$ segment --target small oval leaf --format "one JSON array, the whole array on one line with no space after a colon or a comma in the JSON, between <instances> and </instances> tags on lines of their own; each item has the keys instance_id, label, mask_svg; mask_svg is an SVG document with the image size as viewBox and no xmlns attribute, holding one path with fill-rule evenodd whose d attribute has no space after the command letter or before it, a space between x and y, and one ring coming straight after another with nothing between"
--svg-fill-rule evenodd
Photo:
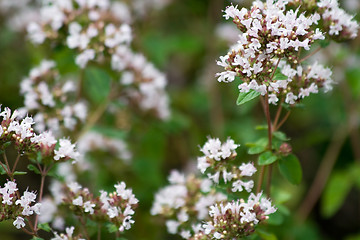
<instances>
[{"instance_id":1,"label":"small oval leaf","mask_svg":"<svg viewBox=\"0 0 360 240\"><path fill-rule=\"evenodd\" d=\"M274 75L273 80L286 80L289 78L287 76L279 72L280 73L277 73Z\"/></svg>"},{"instance_id":2,"label":"small oval leaf","mask_svg":"<svg viewBox=\"0 0 360 240\"><path fill-rule=\"evenodd\" d=\"M40 172L38 168L34 165L33 164L29 164L27 167L29 170L35 172L36 174L40 174Z\"/></svg>"},{"instance_id":3,"label":"small oval leaf","mask_svg":"<svg viewBox=\"0 0 360 240\"><path fill-rule=\"evenodd\" d=\"M260 165L267 165L271 164L277 160L277 156L275 155L271 152L269 151L267 151L263 153L259 156L258 163Z\"/></svg>"},{"instance_id":4,"label":"small oval leaf","mask_svg":"<svg viewBox=\"0 0 360 240\"><path fill-rule=\"evenodd\" d=\"M295 155L291 154L289 156L283 157L279 160L279 168L280 172L290 183L298 185L301 181L302 177L302 170L301 165L298 159Z\"/></svg>"},{"instance_id":5,"label":"small oval leaf","mask_svg":"<svg viewBox=\"0 0 360 240\"><path fill-rule=\"evenodd\" d=\"M287 138L287 137L285 133L278 131L276 131L272 133L274 137L282 141L288 141L291 139Z\"/></svg>"},{"instance_id":6,"label":"small oval leaf","mask_svg":"<svg viewBox=\"0 0 360 240\"><path fill-rule=\"evenodd\" d=\"M236 105L241 105L259 96L260 94L260 93L253 90L248 91L250 92L243 92L239 93L239 95L236 103L238 104Z\"/></svg>"}]
</instances>

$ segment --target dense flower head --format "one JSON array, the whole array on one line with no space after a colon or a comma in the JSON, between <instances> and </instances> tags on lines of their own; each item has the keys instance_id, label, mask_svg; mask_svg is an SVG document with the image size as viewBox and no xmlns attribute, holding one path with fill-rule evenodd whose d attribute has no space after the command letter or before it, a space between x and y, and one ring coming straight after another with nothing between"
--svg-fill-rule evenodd
<instances>
[{"instance_id":1,"label":"dense flower head","mask_svg":"<svg viewBox=\"0 0 360 240\"><path fill-rule=\"evenodd\" d=\"M135 213L133 209L137 207L138 201L131 189L126 188L126 184L122 182L114 185L116 190L112 194L102 190L101 189L99 197L94 197L87 188L84 188L76 182L67 184L67 193L62 203L68 206L74 211L74 213L81 216L85 214L89 218L95 221L102 222L108 222L114 225L118 229L119 233L130 229L133 223L135 222L132 217Z\"/></svg>"},{"instance_id":2,"label":"dense flower head","mask_svg":"<svg viewBox=\"0 0 360 240\"><path fill-rule=\"evenodd\" d=\"M277 211L271 204L270 200L261 197L262 193L254 194L252 192L246 202L242 199L236 201L219 203L211 206L209 213L211 220L202 225L202 229L197 232L193 237L188 239L194 240L205 239L227 239L225 240L239 239L249 235L255 230L255 225L259 224L270 217L267 216Z\"/></svg>"},{"instance_id":3,"label":"dense flower head","mask_svg":"<svg viewBox=\"0 0 360 240\"><path fill-rule=\"evenodd\" d=\"M27 190L22 193L24 194L20 196L20 194L18 191L17 185L15 181L7 181L2 189L0 186L0 202L1 200L0 209L0 221L11 219L15 219L13 225L18 229L25 227L25 223L24 218L31 215L35 214L39 215L40 213L41 203L36 203L36 194Z\"/></svg>"},{"instance_id":4,"label":"dense flower head","mask_svg":"<svg viewBox=\"0 0 360 240\"><path fill-rule=\"evenodd\" d=\"M87 115L87 105L85 101L76 99L77 86L73 80L63 80L56 69L56 63L53 61L43 60L39 65L31 70L29 76L23 79L20 85L20 91L24 98L24 106L20 111L30 112L35 114L34 117L37 123L34 128L41 132L49 129L56 133L59 132L62 126L69 130L74 130L75 127L85 122Z\"/></svg>"},{"instance_id":5,"label":"dense flower head","mask_svg":"<svg viewBox=\"0 0 360 240\"><path fill-rule=\"evenodd\" d=\"M328 33L328 36L336 40L345 40L352 39L356 37L359 29L358 23L354 20L354 16L348 14L341 8L338 0L328 0L306 1L290 0L289 4L303 11L310 13L315 12L319 13L323 22L323 26L324 32Z\"/></svg>"},{"instance_id":6,"label":"dense flower head","mask_svg":"<svg viewBox=\"0 0 360 240\"><path fill-rule=\"evenodd\" d=\"M36 44L45 44L50 41L53 45L59 44L67 47L76 53L75 63L82 69L86 68L89 62L95 62L99 64L106 65L114 71L114 75L118 75L120 80L116 84L126 96L139 105L141 109L152 112L164 120L169 117L169 104L165 89L167 82L165 75L155 68L153 64L147 61L142 54L133 52L130 45L132 38L132 30L129 24L117 14L113 12L111 1L86 1L80 3L72 0L66 1L66 4L60 1L51 0L53 1L46 1L41 9L41 16L39 22L33 22L28 25L28 32L30 40ZM115 4L118 8L121 4Z\"/></svg>"},{"instance_id":7,"label":"dense flower head","mask_svg":"<svg viewBox=\"0 0 360 240\"><path fill-rule=\"evenodd\" d=\"M311 93L317 93L320 88L327 90L331 89L332 81L330 77L331 71L317 63L307 67L321 70L315 75L309 77L301 64L301 50L309 50L316 40L324 40L325 36L323 32L328 30L319 22L335 11L339 14L337 18L346 16L344 21L334 20L332 26L337 26L338 31L330 30L329 34L334 35L351 32L351 38L356 37L357 24L341 10L328 10L322 11L320 6L329 9L335 9L338 5L336 0L318 2L319 10L309 13L298 8L293 9L291 1L282 1L267 0L266 2L254 1L253 5L250 10L244 8L240 9L232 5L226 8L223 15L227 19L232 18L240 32L237 43L230 50L227 55L221 56L217 64L226 70L217 74L218 82L232 82L239 76L243 83L238 86L240 92L256 91L262 95L268 95L269 103L274 104L281 101L292 105ZM287 68L298 73L291 76L278 74L285 70L279 65L280 61L285 62Z\"/></svg>"},{"instance_id":8,"label":"dense flower head","mask_svg":"<svg viewBox=\"0 0 360 240\"><path fill-rule=\"evenodd\" d=\"M170 185L163 188L156 193L154 202L151 211L151 215L160 215L166 218L166 224L168 232L172 234L178 234L186 239L197 231L200 226L200 222L208 218L208 207L217 202L224 201L227 197L223 194L214 192L211 188L212 183L207 179L199 179L192 175L185 177L185 175L175 170L170 173L169 179Z\"/></svg>"},{"instance_id":9,"label":"dense flower head","mask_svg":"<svg viewBox=\"0 0 360 240\"><path fill-rule=\"evenodd\" d=\"M130 151L126 142L120 139L113 138L106 136L94 131L90 131L81 136L77 142L77 147L81 157L80 159L81 165L80 167L85 170L90 168L89 163L85 161L86 154L95 151L102 151L106 152L111 153L111 156L120 159L126 163L130 163L132 155Z\"/></svg>"},{"instance_id":10,"label":"dense flower head","mask_svg":"<svg viewBox=\"0 0 360 240\"><path fill-rule=\"evenodd\" d=\"M236 156L236 148L240 145L235 144L234 140L229 138L226 142L222 143L219 139L215 138L209 138L208 140L200 150L204 153L204 156L198 157L197 162L198 169L204 174L205 172L210 180L211 179L214 183L219 184L222 180L225 184L231 181L232 185L232 191L235 192L239 191L240 193L244 189L249 192L251 191L254 185L254 181L252 180L245 181L244 177L251 177L256 171L256 169L252 163L243 164L239 167L234 164L234 160Z\"/></svg>"},{"instance_id":11,"label":"dense flower head","mask_svg":"<svg viewBox=\"0 0 360 240\"><path fill-rule=\"evenodd\" d=\"M81 238L81 235L74 235L74 233L75 227L71 226L72 227L66 227L65 231L65 235L64 233L59 234L56 232L54 232L54 236L55 235L51 240L81 240L85 240L85 238Z\"/></svg>"},{"instance_id":12,"label":"dense flower head","mask_svg":"<svg viewBox=\"0 0 360 240\"><path fill-rule=\"evenodd\" d=\"M5 108L0 114L3 120L2 119L0 130L0 140L2 144L10 141L14 143L16 149L20 152L25 153L30 155L35 154L40 150L43 157L46 157L51 160L60 161L58 160L65 161L71 159L76 160L80 156L76 149L75 144L73 144L67 139L63 139L57 140L50 131L44 132L37 135L32 127L35 123L32 117L28 116L22 119L21 118L18 110L11 112L10 108ZM57 143L59 143L59 147L55 147Z\"/></svg>"}]
</instances>

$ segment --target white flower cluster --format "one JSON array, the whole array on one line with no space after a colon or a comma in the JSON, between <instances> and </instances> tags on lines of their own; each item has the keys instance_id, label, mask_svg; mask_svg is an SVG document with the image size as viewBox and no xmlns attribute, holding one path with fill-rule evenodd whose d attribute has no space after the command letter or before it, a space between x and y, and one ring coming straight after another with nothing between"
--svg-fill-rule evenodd
<instances>
[{"instance_id":1,"label":"white flower cluster","mask_svg":"<svg viewBox=\"0 0 360 240\"><path fill-rule=\"evenodd\" d=\"M132 192L132 190L126 188L126 184L124 182L114 185L116 192L108 194L108 192L101 190L100 193L101 193L100 197L94 198L92 196L87 188L82 188L77 182L73 182L67 185L70 191L70 196L68 196L64 199L64 203L79 207L83 213L88 213L90 218L98 219L99 217L105 219L116 226L117 226L119 231L122 232L131 228L131 225L135 222L132 218L132 215L135 213L133 209L137 206L138 200Z\"/></svg>"},{"instance_id":2,"label":"white flower cluster","mask_svg":"<svg viewBox=\"0 0 360 240\"><path fill-rule=\"evenodd\" d=\"M352 39L356 37L358 32L359 26L357 22L353 20L354 16L347 14L344 10L340 8L338 0L321 0L317 2L317 6L318 6L320 11L322 12L321 15L324 20L329 23L329 29L328 34L337 36L339 35L344 39L348 38Z\"/></svg>"},{"instance_id":3,"label":"white flower cluster","mask_svg":"<svg viewBox=\"0 0 360 240\"><path fill-rule=\"evenodd\" d=\"M285 80L278 80L278 86L274 87L275 92L279 92L279 88L285 89L289 89L293 90L289 92L285 92L285 102L289 104L295 104L297 100L299 100L309 96L312 93L318 93L320 87L326 92L332 90L334 82L332 78L331 79L332 72L330 69L325 67L317 62L315 62L311 65L305 68L299 64L295 69L289 64L284 61L280 61L279 66L281 73L285 75L289 79ZM270 93L269 96L269 103L276 105L279 100L277 93Z\"/></svg>"},{"instance_id":4,"label":"white flower cluster","mask_svg":"<svg viewBox=\"0 0 360 240\"><path fill-rule=\"evenodd\" d=\"M0 115L3 119L1 123L0 132L0 138L4 140L14 140L17 148L22 149L23 152L25 150L29 153L37 152L40 148L40 150L44 156L52 156L55 161L72 159L77 160L80 156L75 148L75 144L71 144L70 140L66 139L59 139L59 148L55 150L55 146L57 142L58 142L50 131L41 133L42 134L36 134L31 126L35 123L32 117L26 117L19 122L16 118L19 118L19 111L15 110L12 114L10 108L5 108L3 112L0 113Z\"/></svg>"},{"instance_id":5,"label":"white flower cluster","mask_svg":"<svg viewBox=\"0 0 360 240\"><path fill-rule=\"evenodd\" d=\"M270 200L261 197L262 193L255 194L251 192L254 185L254 180L244 181L243 178L252 176L257 171L252 163L243 163L238 167L229 162L229 158L234 158L236 155L235 149L240 145L235 144L233 140L229 138L225 143L221 143L219 139L209 139L200 150L206 155L200 158L199 169L204 173L205 171L214 170L215 174L207 174L207 178L202 180L191 176L187 177L176 171L172 171L168 179L171 184L161 190L155 195L155 199L151 211L151 215L163 215L166 219L166 226L169 233L174 234L178 234L185 239L191 240L208 239L239 239L248 235L254 231L254 226L267 219L269 215L277 211L271 204ZM230 197L218 192L215 185L215 189L212 182L219 183L219 179L220 171L223 176L225 184L233 180L232 185L227 188L233 192L242 192L244 189L251 194L246 202L242 199L235 201L229 201ZM232 170L226 171L230 166ZM206 161L206 166L204 167L204 162L201 161Z\"/></svg>"},{"instance_id":6,"label":"white flower cluster","mask_svg":"<svg viewBox=\"0 0 360 240\"><path fill-rule=\"evenodd\" d=\"M301 49L309 50L312 40L325 38L318 28L315 33L311 31L312 25L317 23L320 18L319 13L306 17L304 13L299 14L298 10L294 11L293 10L285 11L287 1L282 0L280 1L268 0L265 5L262 1L255 1L250 11L244 8L240 10L232 5L226 8L224 16L227 19L232 18L234 22L242 32L239 36L238 44L233 48L229 54L219 59L218 64L228 70L218 74L218 81L232 82L238 74L244 78L253 79L263 78L273 71L269 62L274 56L283 57L290 53L297 52ZM267 87L265 84L261 84L256 90L265 95Z\"/></svg>"},{"instance_id":7,"label":"white flower cluster","mask_svg":"<svg viewBox=\"0 0 360 240\"><path fill-rule=\"evenodd\" d=\"M26 224L25 225L24 217L30 216L34 214L34 213L39 215L40 211L41 203L36 203L36 195L34 192L30 192L26 190L20 198L18 198L19 193L17 192L18 190L17 185L15 181L7 181L2 189L0 186L0 198L2 205L0 205L0 213L1 217L0 221L13 218L16 218L12 224L18 229L24 228Z\"/></svg>"},{"instance_id":8,"label":"white flower cluster","mask_svg":"<svg viewBox=\"0 0 360 240\"><path fill-rule=\"evenodd\" d=\"M234 140L233 140L229 138L226 142L222 144L220 140L217 138L214 139L210 138L208 140L200 150L204 153L204 157L211 158L217 161L223 160L228 158L236 153L235 150L239 145L235 144ZM202 168L200 169L203 174L206 169Z\"/></svg>"},{"instance_id":9,"label":"white flower cluster","mask_svg":"<svg viewBox=\"0 0 360 240\"><path fill-rule=\"evenodd\" d=\"M171 185L167 186L156 193L154 202L151 211L151 215L162 215L167 218L166 225L169 233L174 234L178 233L185 239L189 238L194 233L198 232L200 228L200 222L204 220L208 217L208 207L214 204L214 203L222 201L226 199L225 195L221 193L215 193L211 191L210 192L212 183L208 179L200 180L191 175L187 177L175 170L171 172L171 173L168 179ZM191 219L191 216L195 217L195 219Z\"/></svg>"},{"instance_id":10,"label":"white flower cluster","mask_svg":"<svg viewBox=\"0 0 360 240\"><path fill-rule=\"evenodd\" d=\"M214 183L219 184L221 177L225 183L230 182L233 180L238 179L232 183L232 191L235 192L239 191L240 193L244 189L249 192L251 191L254 185L254 180L243 181L243 177L250 177L257 171L252 163L243 164L239 167L231 167L231 163L230 160L236 156L236 149L239 145L235 144L234 140L230 139L223 143L217 138L214 139L210 138L208 140L200 150L204 153L205 156L198 157L197 162L197 168L204 174L207 170L207 177L213 181Z\"/></svg>"},{"instance_id":11,"label":"white flower cluster","mask_svg":"<svg viewBox=\"0 0 360 240\"><path fill-rule=\"evenodd\" d=\"M155 110L156 114L162 119L166 119L170 117L169 104L169 100L165 90L167 84L167 80L164 74L154 67L152 63L148 62L142 54L132 52L128 47L119 47L112 56L111 63L113 70L123 72L120 81L121 85L126 86L129 97L138 103L143 110Z\"/></svg>"},{"instance_id":12,"label":"white flower cluster","mask_svg":"<svg viewBox=\"0 0 360 240\"><path fill-rule=\"evenodd\" d=\"M65 9L71 9L71 6L68 1L60 0L56 1L40 0L35 1L27 0L19 0L15 1L11 0L0 0L0 12L6 15L7 19L7 23L10 28L16 31L20 31L25 30L29 22L37 22L41 18L51 19L46 12L48 9L51 13L58 14L53 17L61 20L64 17L54 8L47 8L39 14L39 9L45 3L49 2ZM140 20L148 15L154 10L159 10L167 6L172 0L134 0L129 2L125 1L106 1L102 0L97 3L96 1L77 1L82 7L107 6L114 16L123 22L130 23L136 20ZM41 42L43 41L45 37L39 26L40 25L32 24L28 28L39 33L33 35L34 40ZM89 13L89 18L95 18L99 15L95 12ZM59 26L59 21L54 20L54 27L55 29Z\"/></svg>"},{"instance_id":13,"label":"white flower cluster","mask_svg":"<svg viewBox=\"0 0 360 240\"><path fill-rule=\"evenodd\" d=\"M47 196L48 197L43 198L41 202L41 206L40 210L41 214L38 219L39 223L48 223L52 222L52 228L62 230L64 229L65 220L61 217L60 216L56 216L58 211L58 208L57 203L54 202L51 198ZM57 199L60 203L63 197L64 196L59 195L58 194Z\"/></svg>"},{"instance_id":14,"label":"white flower cluster","mask_svg":"<svg viewBox=\"0 0 360 240\"><path fill-rule=\"evenodd\" d=\"M41 132L49 129L56 133L60 130L60 122L66 129L73 130L77 124L82 123L86 120L87 114L87 104L83 101L77 101L71 102L71 98L77 90L76 84L70 80L63 82L55 69L56 65L54 61L43 60L38 67L33 68L30 72L29 77L23 79L20 85L20 91L24 96L24 106L20 111L29 112L38 111L34 116L36 122L35 129ZM49 111L56 108L60 111Z\"/></svg>"},{"instance_id":15,"label":"white flower cluster","mask_svg":"<svg viewBox=\"0 0 360 240\"><path fill-rule=\"evenodd\" d=\"M32 21L36 20L37 18L36 10L32 1L30 0L19 0L15 1L11 0L1 0L0 3L0 13L7 18L4 19L9 29L16 31L20 31L24 30L27 24Z\"/></svg>"},{"instance_id":16,"label":"white flower cluster","mask_svg":"<svg viewBox=\"0 0 360 240\"><path fill-rule=\"evenodd\" d=\"M262 221L268 219L268 215L273 213L277 210L271 205L271 201L265 198L261 198L262 193L255 194L251 193L246 203L242 198L241 200L224 203L216 204L210 207L209 215L211 216L212 220L202 225L204 231L197 233L198 237L202 234L210 235L210 239L239 239L252 233L255 225L259 224Z\"/></svg>"},{"instance_id":17,"label":"white flower cluster","mask_svg":"<svg viewBox=\"0 0 360 240\"><path fill-rule=\"evenodd\" d=\"M153 64L149 63L143 55L138 53L134 53L130 47L132 39L132 31L130 26L126 23L118 23L118 15L113 14L114 9L111 9L111 5L108 0L98 1L77 1L68 0L64 2L52 0L44 5L41 11L42 15L40 22L34 22L29 24L28 28L29 38L36 44L42 44L47 39L54 42L65 45L69 48L75 50L78 54L75 60L76 64L81 68L85 68L89 61L95 61L101 64L107 64L107 58L111 58L111 69L121 76L120 84L130 98L139 104L142 109L147 110L153 110L160 118L165 119L169 117L169 104L167 95L165 89L167 82L165 75L155 68ZM64 37L57 32L62 28L69 34ZM80 25L80 19L87 19L87 21L81 21Z\"/></svg>"},{"instance_id":18,"label":"white flower cluster","mask_svg":"<svg viewBox=\"0 0 360 240\"><path fill-rule=\"evenodd\" d=\"M111 138L103 135L94 131L90 131L81 136L77 142L77 146L78 150L81 154L81 156L85 157L87 153L92 151L101 150L108 151L114 154L117 158L123 160L127 164L131 160L132 154L129 150L126 142L120 139ZM83 162L83 158L79 161Z\"/></svg>"},{"instance_id":19,"label":"white flower cluster","mask_svg":"<svg viewBox=\"0 0 360 240\"><path fill-rule=\"evenodd\" d=\"M167 180L172 184L160 190L155 196L155 200L151 210L151 215L163 215L166 219L166 225L169 233L174 234L178 234L185 239L191 240L210 239L229 239L227 240L239 239L250 234L254 231L254 225L259 223L264 220L268 219L268 215L276 211L269 200L265 198L261 198L262 192L256 195L251 192L254 185L254 180L244 181L243 178L250 177L257 171L252 163L242 163L239 167L228 160L235 158L236 154L235 150L239 145L235 144L233 140L229 138L226 142L222 143L219 139L209 139L201 149L205 156L198 158L198 168L203 174L207 171L215 172L215 174L208 173L206 179L198 179L191 175L185 178L185 175L173 170ZM235 201L228 201L234 197L225 195L219 191L219 186L213 186L213 182L219 185L219 178L221 172L225 184L233 180L232 185L225 187L235 193L245 190L251 194L246 202L242 199ZM226 168L232 168L228 172Z\"/></svg>"},{"instance_id":20,"label":"white flower cluster","mask_svg":"<svg viewBox=\"0 0 360 240\"><path fill-rule=\"evenodd\" d=\"M73 236L75 228L75 227L71 226L73 227L67 227L65 230L65 234L61 233L60 235L56 232L54 232L54 236L55 235L51 240L71 240L69 239L74 240L85 240L85 238L81 238L79 237Z\"/></svg>"},{"instance_id":21,"label":"white flower cluster","mask_svg":"<svg viewBox=\"0 0 360 240\"><path fill-rule=\"evenodd\" d=\"M239 10L236 6L230 5L225 11L224 17L227 19L231 18L241 32L238 38L237 44L233 46L227 55L221 56L217 64L226 70L217 74L219 82L233 82L238 75L243 83L238 86L240 92L256 91L263 95L269 94L269 103L276 104L281 97L287 104L293 104L311 93L317 93L320 88L324 87L326 91L331 89L332 80L330 79L331 71L316 63L310 67L321 71L309 78L303 70L299 53L301 49L309 50L315 40L322 40L326 38L319 28L319 21L321 17L326 18L331 13L336 12L339 19L332 26L339 31L332 30L331 34L339 35L341 30L347 33L351 32L351 39L356 35L358 24L341 9L334 10L338 5L336 0L327 0L318 2L319 6L330 10L320 10L311 14L300 12L299 7L295 10L286 7L292 1L284 0L277 1L269 0L264 3L256 0L250 10L243 8ZM286 62L292 71L298 72L297 76L288 73L288 79L283 79L276 74L280 61Z\"/></svg>"}]
</instances>

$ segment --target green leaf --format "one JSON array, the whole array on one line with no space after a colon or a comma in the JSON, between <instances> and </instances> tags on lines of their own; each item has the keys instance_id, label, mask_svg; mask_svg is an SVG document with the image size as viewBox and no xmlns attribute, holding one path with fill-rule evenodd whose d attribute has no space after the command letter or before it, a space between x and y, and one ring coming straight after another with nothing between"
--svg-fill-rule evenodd
<instances>
[{"instance_id":1,"label":"green leaf","mask_svg":"<svg viewBox=\"0 0 360 240\"><path fill-rule=\"evenodd\" d=\"M236 105L241 105L259 96L260 94L260 93L253 90L248 91L250 92L243 92L239 93L239 95L236 103L238 104Z\"/></svg>"},{"instance_id":2,"label":"green leaf","mask_svg":"<svg viewBox=\"0 0 360 240\"><path fill-rule=\"evenodd\" d=\"M290 183L298 185L301 181L302 177L302 170L301 165L298 159L295 155L291 154L287 156L280 158L279 163L279 168L280 172Z\"/></svg>"},{"instance_id":3,"label":"green leaf","mask_svg":"<svg viewBox=\"0 0 360 240\"><path fill-rule=\"evenodd\" d=\"M266 125L259 125L254 128L257 130L267 130L268 128L268 126Z\"/></svg>"},{"instance_id":4,"label":"green leaf","mask_svg":"<svg viewBox=\"0 0 360 240\"><path fill-rule=\"evenodd\" d=\"M109 233L117 232L118 231L118 227L114 224L108 223L110 224L106 224L107 230L108 228Z\"/></svg>"},{"instance_id":5,"label":"green leaf","mask_svg":"<svg viewBox=\"0 0 360 240\"><path fill-rule=\"evenodd\" d=\"M29 170L35 172L36 174L40 174L40 172L38 168L34 165L33 164L29 164L27 167Z\"/></svg>"},{"instance_id":6,"label":"green leaf","mask_svg":"<svg viewBox=\"0 0 360 240\"><path fill-rule=\"evenodd\" d=\"M343 171L339 172L336 172L332 174L325 188L324 193L322 198L321 211L322 215L326 217L330 217L334 215L339 209L342 205L345 199L352 187L354 182L352 180L351 175L349 175L348 171Z\"/></svg>"},{"instance_id":7,"label":"green leaf","mask_svg":"<svg viewBox=\"0 0 360 240\"><path fill-rule=\"evenodd\" d=\"M0 165L0 174L2 175L7 174L6 170L4 169L2 165Z\"/></svg>"},{"instance_id":8,"label":"green leaf","mask_svg":"<svg viewBox=\"0 0 360 240\"><path fill-rule=\"evenodd\" d=\"M26 175L27 173L28 172L16 171L15 171L13 175L15 176L16 175Z\"/></svg>"},{"instance_id":9,"label":"green leaf","mask_svg":"<svg viewBox=\"0 0 360 240\"><path fill-rule=\"evenodd\" d=\"M272 133L274 137L282 141L288 141L291 139L287 138L287 137L285 133L278 131L276 131Z\"/></svg>"},{"instance_id":10,"label":"green leaf","mask_svg":"<svg viewBox=\"0 0 360 240\"><path fill-rule=\"evenodd\" d=\"M274 74L273 79L274 80L287 80L288 78L288 77L280 72L281 73L278 73Z\"/></svg>"},{"instance_id":11,"label":"green leaf","mask_svg":"<svg viewBox=\"0 0 360 240\"><path fill-rule=\"evenodd\" d=\"M33 240L43 240L45 239L38 237L34 236L30 239Z\"/></svg>"},{"instance_id":12,"label":"green leaf","mask_svg":"<svg viewBox=\"0 0 360 240\"><path fill-rule=\"evenodd\" d=\"M257 154L261 153L265 151L268 144L268 139L266 138L262 138L260 139L254 143L250 143L246 145L249 146L248 153L249 154Z\"/></svg>"},{"instance_id":13,"label":"green leaf","mask_svg":"<svg viewBox=\"0 0 360 240\"><path fill-rule=\"evenodd\" d=\"M42 159L42 155L41 152L37 152L37 159L36 159L38 163L41 163Z\"/></svg>"},{"instance_id":14,"label":"green leaf","mask_svg":"<svg viewBox=\"0 0 360 240\"><path fill-rule=\"evenodd\" d=\"M274 234L264 231L266 230L261 229L257 229L256 231L263 240L277 240L277 238Z\"/></svg>"},{"instance_id":15,"label":"green leaf","mask_svg":"<svg viewBox=\"0 0 360 240\"><path fill-rule=\"evenodd\" d=\"M63 176L59 175L57 170L56 168L52 168L49 172L48 170L47 176L49 176L61 181L63 178Z\"/></svg>"},{"instance_id":16,"label":"green leaf","mask_svg":"<svg viewBox=\"0 0 360 240\"><path fill-rule=\"evenodd\" d=\"M248 153L249 154L253 154L251 155L255 154L258 154L264 152L266 149L266 147L260 146L256 146L249 148Z\"/></svg>"},{"instance_id":17,"label":"green leaf","mask_svg":"<svg viewBox=\"0 0 360 240\"><path fill-rule=\"evenodd\" d=\"M260 165L268 165L273 163L274 162L278 159L277 156L276 156L272 153L273 152L267 151L263 153L259 156L258 163Z\"/></svg>"},{"instance_id":18,"label":"green leaf","mask_svg":"<svg viewBox=\"0 0 360 240\"><path fill-rule=\"evenodd\" d=\"M286 75L282 74L281 69L282 68L277 67L274 74L273 79L274 80L287 80L288 78Z\"/></svg>"},{"instance_id":19,"label":"green leaf","mask_svg":"<svg viewBox=\"0 0 360 240\"><path fill-rule=\"evenodd\" d=\"M360 165L356 160L353 165L350 166L348 171L350 174L352 178L352 180L356 185L358 188L359 190L360 188Z\"/></svg>"},{"instance_id":20,"label":"green leaf","mask_svg":"<svg viewBox=\"0 0 360 240\"><path fill-rule=\"evenodd\" d=\"M84 76L84 86L87 96L95 103L100 103L104 101L107 97L108 96L110 91L111 79L108 73L105 71L99 68L95 67L87 67L89 68L85 69Z\"/></svg>"},{"instance_id":21,"label":"green leaf","mask_svg":"<svg viewBox=\"0 0 360 240\"><path fill-rule=\"evenodd\" d=\"M9 142L5 142L2 146L3 150L4 149L11 145L11 141L7 141Z\"/></svg>"},{"instance_id":22,"label":"green leaf","mask_svg":"<svg viewBox=\"0 0 360 240\"><path fill-rule=\"evenodd\" d=\"M38 229L45 230L43 231L50 232L52 230L48 223L39 223L38 225Z\"/></svg>"}]
</instances>

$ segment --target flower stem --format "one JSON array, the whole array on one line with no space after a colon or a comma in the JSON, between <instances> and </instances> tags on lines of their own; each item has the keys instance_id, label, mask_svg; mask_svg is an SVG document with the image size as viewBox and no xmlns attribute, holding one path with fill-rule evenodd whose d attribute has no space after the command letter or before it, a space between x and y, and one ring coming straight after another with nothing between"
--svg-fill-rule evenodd
<instances>
[{"instance_id":1,"label":"flower stem","mask_svg":"<svg viewBox=\"0 0 360 240\"><path fill-rule=\"evenodd\" d=\"M10 177L10 175L11 175L9 171L5 165L5 164L0 161L0 164L4 170L5 170L7 175Z\"/></svg>"},{"instance_id":2,"label":"flower stem","mask_svg":"<svg viewBox=\"0 0 360 240\"><path fill-rule=\"evenodd\" d=\"M279 64L281 60L281 58L279 58L274 69L270 78L272 80L274 76Z\"/></svg>"},{"instance_id":3,"label":"flower stem","mask_svg":"<svg viewBox=\"0 0 360 240\"><path fill-rule=\"evenodd\" d=\"M47 174L47 170L44 168L45 169L41 169L40 165L38 166L40 171L41 171L41 180L40 191L38 201L40 204L42 200L44 186L45 180ZM38 216L40 215L36 215L35 220L34 227L34 231L38 232L37 231Z\"/></svg>"},{"instance_id":4,"label":"flower stem","mask_svg":"<svg viewBox=\"0 0 360 240\"><path fill-rule=\"evenodd\" d=\"M268 170L267 180L266 189L266 193L268 197L270 197L271 191L271 186L272 170L273 164L270 164Z\"/></svg>"},{"instance_id":5,"label":"flower stem","mask_svg":"<svg viewBox=\"0 0 360 240\"><path fill-rule=\"evenodd\" d=\"M13 175L16 169L16 167L20 158L21 155L18 153L17 157L13 166L13 168L11 172L12 172Z\"/></svg>"},{"instance_id":6,"label":"flower stem","mask_svg":"<svg viewBox=\"0 0 360 240\"><path fill-rule=\"evenodd\" d=\"M5 151L5 150L4 148L3 156L5 163L7 167L9 173L10 173L9 177L10 177L12 181L13 179L13 177L10 171L10 167L9 164Z\"/></svg>"},{"instance_id":7,"label":"flower stem","mask_svg":"<svg viewBox=\"0 0 360 240\"><path fill-rule=\"evenodd\" d=\"M299 60L299 63L301 63L309 58L314 55L322 49L322 48L320 45L318 48L303 58Z\"/></svg>"},{"instance_id":8,"label":"flower stem","mask_svg":"<svg viewBox=\"0 0 360 240\"><path fill-rule=\"evenodd\" d=\"M79 217L79 218L83 228L83 231L87 240L91 240L90 239L89 235L87 231L86 224L82 216Z\"/></svg>"},{"instance_id":9,"label":"flower stem","mask_svg":"<svg viewBox=\"0 0 360 240\"><path fill-rule=\"evenodd\" d=\"M268 94L266 94L265 97L265 115L267 120L268 130L268 150L271 151L272 151L272 126L270 113L268 99ZM270 164L268 170L267 182L266 187L266 191L268 196L270 196L270 190L272 174L272 164ZM278 62L279 64L279 61Z\"/></svg>"},{"instance_id":10,"label":"flower stem","mask_svg":"<svg viewBox=\"0 0 360 240\"><path fill-rule=\"evenodd\" d=\"M281 116L282 108L282 103L284 102L284 98L282 98L279 103L279 104L276 114L273 124L273 129L277 129L277 125L280 117Z\"/></svg>"},{"instance_id":11,"label":"flower stem","mask_svg":"<svg viewBox=\"0 0 360 240\"><path fill-rule=\"evenodd\" d=\"M276 129L274 126L274 131L276 131L283 125L290 115L291 111L289 110L279 124L276 125Z\"/></svg>"},{"instance_id":12,"label":"flower stem","mask_svg":"<svg viewBox=\"0 0 360 240\"><path fill-rule=\"evenodd\" d=\"M97 240L101 240L101 224L98 224L98 229Z\"/></svg>"},{"instance_id":13,"label":"flower stem","mask_svg":"<svg viewBox=\"0 0 360 240\"><path fill-rule=\"evenodd\" d=\"M268 94L266 94L265 97L265 101L264 105L265 109L264 108L266 119L267 119L268 131L268 148L271 152L272 148L272 126L270 114L269 107L268 98Z\"/></svg>"},{"instance_id":14,"label":"flower stem","mask_svg":"<svg viewBox=\"0 0 360 240\"><path fill-rule=\"evenodd\" d=\"M264 164L261 168L260 173L258 178L257 189L256 191L258 194L261 190L262 183L264 178L265 171L265 167Z\"/></svg>"}]
</instances>

